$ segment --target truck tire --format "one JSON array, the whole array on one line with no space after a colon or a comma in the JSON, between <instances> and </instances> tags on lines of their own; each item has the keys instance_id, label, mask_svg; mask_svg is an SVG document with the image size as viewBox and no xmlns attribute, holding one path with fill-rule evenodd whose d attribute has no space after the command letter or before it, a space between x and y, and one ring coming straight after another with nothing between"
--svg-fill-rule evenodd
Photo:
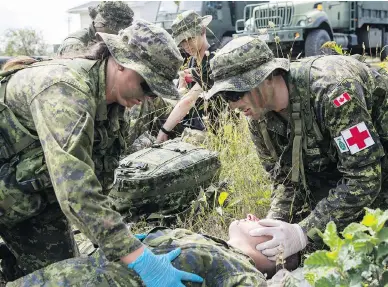
<instances>
[{"instance_id":1,"label":"truck tire","mask_svg":"<svg viewBox=\"0 0 388 287\"><path fill-rule=\"evenodd\" d=\"M218 48L220 49L222 48L229 42L234 38L230 36L225 36L223 37L222 38L220 44Z\"/></svg>"},{"instance_id":2,"label":"truck tire","mask_svg":"<svg viewBox=\"0 0 388 287\"><path fill-rule=\"evenodd\" d=\"M330 36L326 30L320 29L316 29L318 30L313 30L308 33L305 42L305 55L306 57L318 55L322 54L321 46L328 41L332 41L331 40Z\"/></svg>"}]
</instances>

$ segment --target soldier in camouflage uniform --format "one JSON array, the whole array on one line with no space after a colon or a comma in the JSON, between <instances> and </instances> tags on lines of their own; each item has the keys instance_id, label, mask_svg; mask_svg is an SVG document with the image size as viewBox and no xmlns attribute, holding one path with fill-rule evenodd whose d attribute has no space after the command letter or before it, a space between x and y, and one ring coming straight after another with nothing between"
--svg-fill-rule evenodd
<instances>
[{"instance_id":1,"label":"soldier in camouflage uniform","mask_svg":"<svg viewBox=\"0 0 388 287\"><path fill-rule=\"evenodd\" d=\"M274 188L270 210L266 219L259 222L268 227L251 232L251 236L270 235L274 238L256 247L273 261L280 252L286 257L305 248L309 238L315 242L319 240L315 228L323 230L329 221L334 221L340 229L352 222L358 220L363 213L363 208L371 206L385 208L388 194L386 176L388 166L385 153L388 148L388 108L387 104L388 78L382 71L372 70L360 60L350 56L321 56L302 59L291 63L286 59L276 58L265 43L257 38L248 36L235 39L220 50L211 62L211 68L215 83L207 97L220 93L233 109L237 108L250 118L249 125L253 141L256 146L259 157L274 182Z\"/></svg>"},{"instance_id":2,"label":"soldier in camouflage uniform","mask_svg":"<svg viewBox=\"0 0 388 287\"><path fill-rule=\"evenodd\" d=\"M58 56L70 56L85 52L89 46L95 44L98 40L95 33L100 32L112 34L117 34L122 29L129 27L132 23L134 14L131 8L125 3L121 1L102 1L96 8L92 7L89 7L89 14L92 20L92 22L89 27L75 32L67 36L57 52Z\"/></svg>"},{"instance_id":3,"label":"soldier in camouflage uniform","mask_svg":"<svg viewBox=\"0 0 388 287\"><path fill-rule=\"evenodd\" d=\"M98 245L109 261L120 260L136 272L147 286L178 286L182 280L201 282L201 277L174 269L170 262L179 255L180 249L169 254L156 256L131 234L120 215L112 209L111 201L104 195L112 185L112 177L120 155L125 149L125 134L129 127L123 119L124 108L139 104L147 97L176 95L177 91L172 82L183 60L172 38L165 30L145 21L137 21L118 35L98 33L102 40L97 46L100 52L92 61L91 57L45 61L28 66L1 79L0 104L0 235L15 256L20 267L27 274L55 262L79 255L72 236L70 224L74 225L94 243Z\"/></svg>"},{"instance_id":4,"label":"soldier in camouflage uniform","mask_svg":"<svg viewBox=\"0 0 388 287\"><path fill-rule=\"evenodd\" d=\"M202 96L204 91L209 90L214 82L209 78L210 72L210 67L209 63L215 53L215 45L210 45L206 37L206 29L212 19L211 15L201 16L193 10L189 10L178 15L172 24L172 35L177 45L189 55L191 56L187 69L181 72L179 79L178 91L180 90L183 97L176 105L159 132L156 142L163 142L171 138L171 134L174 135L174 132L181 133L185 127L199 131L203 131L202 135L203 139L206 135L205 130L216 131L219 129L217 116L222 113L227 108L227 104L220 98L214 99L205 102Z\"/></svg>"},{"instance_id":5,"label":"soldier in camouflage uniform","mask_svg":"<svg viewBox=\"0 0 388 287\"><path fill-rule=\"evenodd\" d=\"M235 286L267 286L264 274L273 274L276 268L274 262L270 261L263 255L256 251L255 245L270 239L263 237L251 237L248 231L259 226L254 216L248 214L247 219L233 222L229 229L229 242L214 237L198 234L185 229L166 229L159 227L152 230L146 235L140 236L145 238L141 241L156 254L161 254L171 251L178 247L182 248L182 254L172 263L176 268L201 275L204 279L204 284L194 283L189 283L185 286L210 286L214 287ZM94 254L89 257L70 259L53 264L7 285L7 287L26 286L32 287L43 286L132 286L142 286L141 282L134 272L128 269L120 263L108 262L98 249ZM292 269L296 267L298 261L290 260L285 267Z\"/></svg>"}]
</instances>

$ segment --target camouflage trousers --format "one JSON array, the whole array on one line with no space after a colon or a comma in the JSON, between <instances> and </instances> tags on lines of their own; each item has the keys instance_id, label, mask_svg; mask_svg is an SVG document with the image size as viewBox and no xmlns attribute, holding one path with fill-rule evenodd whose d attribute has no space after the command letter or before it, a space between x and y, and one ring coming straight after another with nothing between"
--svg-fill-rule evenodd
<instances>
[{"instance_id":1,"label":"camouflage trousers","mask_svg":"<svg viewBox=\"0 0 388 287\"><path fill-rule=\"evenodd\" d=\"M9 287L24 286L34 287L47 286L61 286L65 287L70 286L77 286L81 287L88 286L98 287L129 286L137 287L144 286L138 275L132 270L128 269L125 265L120 262L108 262L101 251L97 250L93 255L85 257L72 258L55 263L45 268L36 271L15 281L9 283L5 286Z\"/></svg>"},{"instance_id":2,"label":"camouflage trousers","mask_svg":"<svg viewBox=\"0 0 388 287\"><path fill-rule=\"evenodd\" d=\"M25 275L56 262L79 255L78 249L74 239L70 224L62 212L58 203L51 203L40 214L17 224L11 227L4 226L0 226L0 235L8 248L11 252L2 260L2 268L12 271L13 274L7 274L12 277L6 279L13 280L20 276ZM14 265L16 260L17 266Z\"/></svg>"}]
</instances>

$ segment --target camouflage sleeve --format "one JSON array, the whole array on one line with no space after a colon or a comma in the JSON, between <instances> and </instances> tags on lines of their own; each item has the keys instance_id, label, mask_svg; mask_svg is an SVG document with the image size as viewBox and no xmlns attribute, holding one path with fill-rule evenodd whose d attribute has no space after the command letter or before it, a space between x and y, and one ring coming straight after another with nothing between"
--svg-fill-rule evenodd
<instances>
[{"instance_id":1,"label":"camouflage sleeve","mask_svg":"<svg viewBox=\"0 0 388 287\"><path fill-rule=\"evenodd\" d=\"M237 273L232 273L226 280L220 281L218 286L225 286L246 287L250 287L252 286L263 287L267 286L266 280L265 280L264 276L260 277L257 273L241 272Z\"/></svg>"},{"instance_id":2,"label":"camouflage sleeve","mask_svg":"<svg viewBox=\"0 0 388 287\"><path fill-rule=\"evenodd\" d=\"M69 56L78 54L82 53L86 51L86 48L82 41L81 41L78 39L73 38L69 38L65 40L58 49L57 54L59 56Z\"/></svg>"},{"instance_id":3,"label":"camouflage sleeve","mask_svg":"<svg viewBox=\"0 0 388 287\"><path fill-rule=\"evenodd\" d=\"M356 219L362 214L364 207L368 207L375 199L381 190L381 159L385 154L370 114L366 106L363 85L355 81L347 81L333 90L330 94L324 96L321 111L323 118L323 129L329 133L333 144L336 149L338 161L338 169L344 176L335 189L330 190L328 196L319 202L313 211L299 225L307 231L311 230L309 235L314 241L315 235L313 227L323 230L329 221L334 221L340 229Z\"/></svg>"},{"instance_id":4,"label":"camouflage sleeve","mask_svg":"<svg viewBox=\"0 0 388 287\"><path fill-rule=\"evenodd\" d=\"M249 120L249 129L251 134L251 138L255 146L259 158L265 170L270 174L273 184L274 184L271 196L271 204L270 209L266 217L281 220L288 222L292 221L291 215L301 207L302 203L296 198L294 189L290 182L288 174L281 170L276 171L276 165L277 167L276 159L272 157L270 152L265 144L263 136L260 130L259 122L254 120Z\"/></svg>"},{"instance_id":5,"label":"camouflage sleeve","mask_svg":"<svg viewBox=\"0 0 388 287\"><path fill-rule=\"evenodd\" d=\"M81 84L70 84L61 82L51 86L33 98L30 107L37 132L43 148L46 162L55 193L62 210L69 220L79 228L93 242L99 245L109 260L115 260L132 252L140 247L141 243L131 235L121 218L120 214L111 209L108 198L102 194L102 188L94 172L94 165L91 157L94 134L94 118L96 104L88 92L78 88Z\"/></svg>"}]
</instances>

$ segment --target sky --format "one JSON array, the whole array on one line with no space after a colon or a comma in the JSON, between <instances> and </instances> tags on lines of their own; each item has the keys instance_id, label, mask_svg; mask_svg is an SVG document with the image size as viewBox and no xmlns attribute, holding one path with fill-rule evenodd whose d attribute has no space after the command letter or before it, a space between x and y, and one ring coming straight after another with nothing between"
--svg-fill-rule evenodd
<instances>
[{"instance_id":1,"label":"sky","mask_svg":"<svg viewBox=\"0 0 388 287\"><path fill-rule=\"evenodd\" d=\"M70 9L89 2L88 0L0 0L0 47L1 45L1 37L7 29L30 28L42 32L45 42L52 45L55 44L60 44L67 35L80 29L81 28L80 17L78 14L70 14L65 11ZM171 9L171 4L175 13L175 4L171 1L170 3L162 2L161 10L166 9ZM188 5L188 9L192 9L191 5L192 1L189 1L182 5Z\"/></svg>"},{"instance_id":2,"label":"sky","mask_svg":"<svg viewBox=\"0 0 388 287\"><path fill-rule=\"evenodd\" d=\"M49 44L59 44L67 35L69 31L73 32L80 28L80 20L78 15L69 14L65 11L88 2L84 0L29 0L0 0L0 35L3 35L4 31L11 28L25 28L29 27L42 32L45 41Z\"/></svg>"}]
</instances>

